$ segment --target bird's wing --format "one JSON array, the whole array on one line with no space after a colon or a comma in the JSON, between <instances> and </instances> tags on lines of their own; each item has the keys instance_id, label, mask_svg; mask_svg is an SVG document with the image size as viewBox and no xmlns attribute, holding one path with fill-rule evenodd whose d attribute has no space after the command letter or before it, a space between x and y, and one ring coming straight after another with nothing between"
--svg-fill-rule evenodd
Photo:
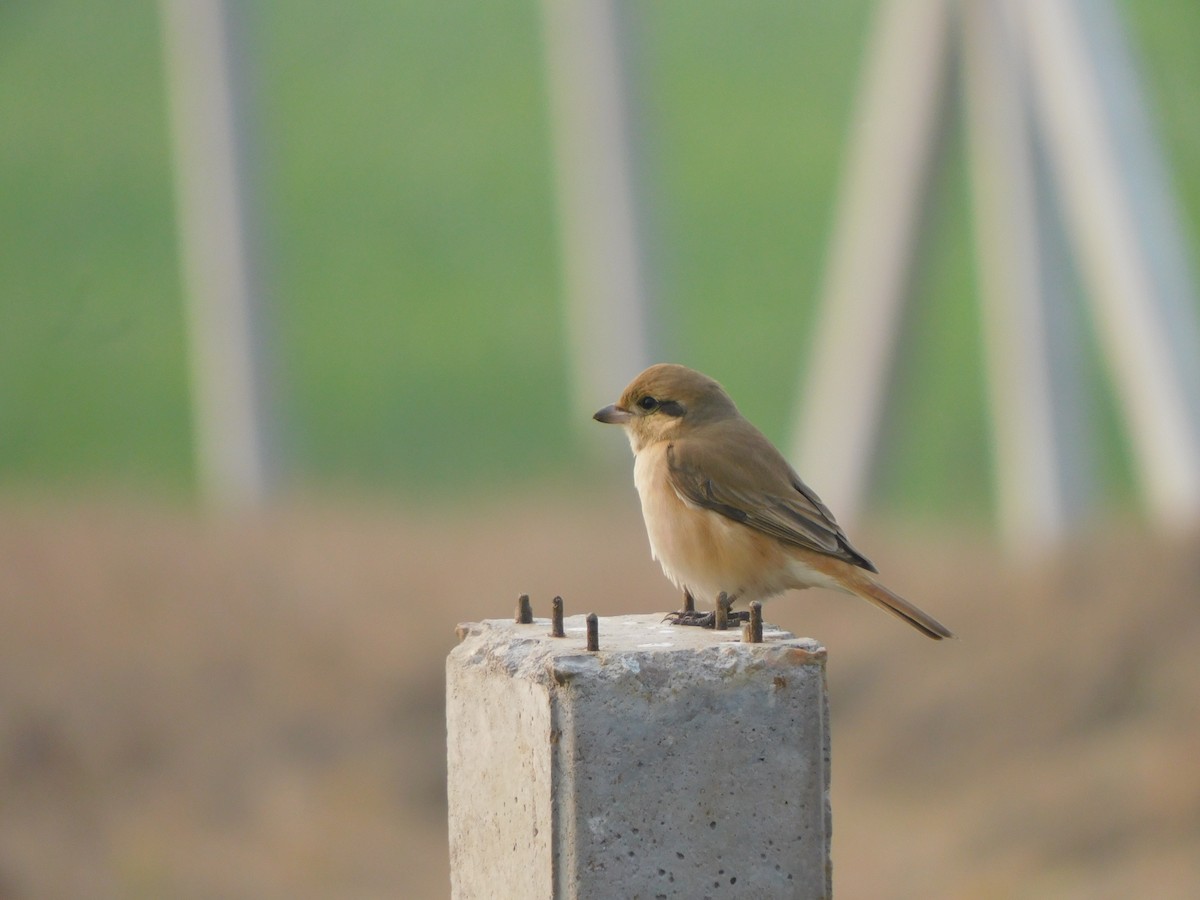
<instances>
[{"instance_id":1,"label":"bird's wing","mask_svg":"<svg viewBox=\"0 0 1200 900\"><path fill-rule=\"evenodd\" d=\"M759 432L743 420L737 428L713 430L705 437L691 437L673 441L666 452L671 486L685 502L708 509L790 544L833 556L874 572L876 567L852 546L828 509L814 492L805 485L770 442Z\"/></svg>"}]
</instances>

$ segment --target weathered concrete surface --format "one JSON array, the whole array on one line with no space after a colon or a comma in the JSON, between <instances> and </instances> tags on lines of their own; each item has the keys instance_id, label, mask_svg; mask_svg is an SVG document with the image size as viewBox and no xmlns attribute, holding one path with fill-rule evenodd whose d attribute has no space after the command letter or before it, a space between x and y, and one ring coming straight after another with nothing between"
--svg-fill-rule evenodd
<instances>
[{"instance_id":1,"label":"weathered concrete surface","mask_svg":"<svg viewBox=\"0 0 1200 900\"><path fill-rule=\"evenodd\" d=\"M823 647L766 626L764 644L741 644L739 633L667 626L656 615L600 619L600 652L584 651L584 617L568 617L565 638L550 638L548 618L524 626L497 619L464 626L447 663L449 800L452 889L454 898L621 898L816 898L830 895L829 735Z\"/></svg>"}]
</instances>

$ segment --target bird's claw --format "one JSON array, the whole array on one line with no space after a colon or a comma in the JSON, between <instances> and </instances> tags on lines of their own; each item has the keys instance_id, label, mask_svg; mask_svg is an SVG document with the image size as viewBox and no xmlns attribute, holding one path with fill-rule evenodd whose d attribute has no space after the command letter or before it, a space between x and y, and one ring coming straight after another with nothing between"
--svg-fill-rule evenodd
<instances>
[{"instance_id":1,"label":"bird's claw","mask_svg":"<svg viewBox=\"0 0 1200 900\"><path fill-rule=\"evenodd\" d=\"M663 622L668 622L673 625L693 626L711 628L715 626L715 614L711 612L702 612L694 610L681 610L669 613L664 617Z\"/></svg>"},{"instance_id":2,"label":"bird's claw","mask_svg":"<svg viewBox=\"0 0 1200 900\"><path fill-rule=\"evenodd\" d=\"M714 628L716 623L716 617L715 612L701 612L693 610L682 610L668 613L662 621L675 625ZM727 622L731 625L749 621L750 615L748 611L742 610L738 611L729 611L727 615Z\"/></svg>"}]
</instances>

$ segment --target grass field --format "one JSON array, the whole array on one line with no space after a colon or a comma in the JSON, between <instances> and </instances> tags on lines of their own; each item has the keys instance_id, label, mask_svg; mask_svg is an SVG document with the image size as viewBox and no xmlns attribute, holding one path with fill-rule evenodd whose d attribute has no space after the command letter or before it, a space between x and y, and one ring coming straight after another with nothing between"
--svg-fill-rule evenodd
<instances>
[{"instance_id":1,"label":"grass field","mask_svg":"<svg viewBox=\"0 0 1200 900\"><path fill-rule=\"evenodd\" d=\"M359 2L347 5L264 0L244 7L256 64L258 157L291 469L300 485L386 485L402 491L468 491L565 472L580 459L568 410L538 12L533 2ZM192 466L165 102L155 4L145 0L110 7L48 0L0 8L0 257L0 485L125 484L187 494ZM783 438L803 365L870 4L762 2L746 6L672 1L637 6L637 55L664 355L718 375L771 437ZM900 398L888 427L889 452L878 475L880 505L914 514L976 513L986 504L988 459L960 139L953 139L937 189L925 264L918 274L910 358L897 375ZM1192 233L1200 235L1199 7L1178 2L1125 4ZM1102 400L1104 473L1118 496L1125 480L1123 453Z\"/></svg>"},{"instance_id":2,"label":"grass field","mask_svg":"<svg viewBox=\"0 0 1200 900\"><path fill-rule=\"evenodd\" d=\"M587 465L564 386L561 304L537 3L523 2L259 0L242 6L255 59L258 165L293 491L256 518L210 517L194 509L187 377L157 4L25 0L0 7L0 897L446 897L442 667L457 621L506 615L518 591L604 614L665 609L676 600L649 556L629 477ZM933 196L930 230L877 486L875 530L852 536L899 588L961 636L935 646L863 604L817 592L773 602L767 618L829 646L834 752L835 883L839 896L889 898L1200 897L1200 738L1196 534L1166 542L1129 523L1103 525L1024 570L1001 557L983 527L989 468L961 135L953 128ZM638 71L664 356L710 371L772 438L783 439L805 358L870 4L656 0L636 5ZM1200 236L1200 3L1123 1L1189 228ZM1099 457L1110 506L1127 499L1130 482L1110 400L1099 394ZM620 437L596 426L596 444L624 452Z\"/></svg>"}]
</instances>

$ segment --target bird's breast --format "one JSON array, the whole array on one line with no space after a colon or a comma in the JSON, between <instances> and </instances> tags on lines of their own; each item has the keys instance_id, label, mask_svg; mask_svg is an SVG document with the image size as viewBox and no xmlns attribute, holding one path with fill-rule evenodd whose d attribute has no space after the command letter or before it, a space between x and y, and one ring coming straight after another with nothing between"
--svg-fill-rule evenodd
<instances>
[{"instance_id":1,"label":"bird's breast","mask_svg":"<svg viewBox=\"0 0 1200 900\"><path fill-rule=\"evenodd\" d=\"M677 493L671 483L666 455L667 443L660 443L643 449L636 455L635 479L653 557L658 560L668 578L679 587L688 589L698 601L713 605L718 594L724 591L745 601L772 596L796 585L791 574L792 561L785 547L771 537L721 515L688 502Z\"/></svg>"}]
</instances>

